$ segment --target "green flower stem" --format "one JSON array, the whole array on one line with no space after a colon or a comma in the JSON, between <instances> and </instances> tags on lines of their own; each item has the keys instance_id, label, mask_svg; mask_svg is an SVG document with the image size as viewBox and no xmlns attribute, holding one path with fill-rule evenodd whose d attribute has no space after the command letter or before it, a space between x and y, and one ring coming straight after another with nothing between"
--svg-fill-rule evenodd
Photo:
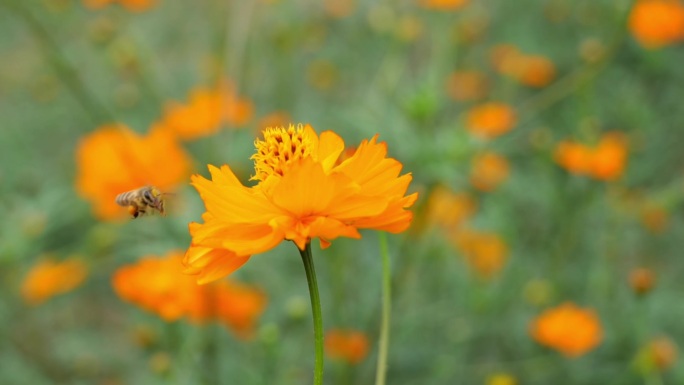
<instances>
[{"instance_id":1,"label":"green flower stem","mask_svg":"<svg viewBox=\"0 0 684 385\"><path fill-rule=\"evenodd\" d=\"M322 385L323 377L324 360L323 339L322 320L320 299L315 271L310 244L307 244L306 248L300 252L306 273L311 301L314 327L315 347L314 385Z\"/></svg>"},{"instance_id":2,"label":"green flower stem","mask_svg":"<svg viewBox=\"0 0 684 385\"><path fill-rule=\"evenodd\" d=\"M375 385L385 385L387 365L387 358L389 345L390 323L391 301L391 269L386 234L383 232L379 232L379 239L382 261L382 312L381 327L379 343L379 350L376 371L376 376Z\"/></svg>"}]
</instances>

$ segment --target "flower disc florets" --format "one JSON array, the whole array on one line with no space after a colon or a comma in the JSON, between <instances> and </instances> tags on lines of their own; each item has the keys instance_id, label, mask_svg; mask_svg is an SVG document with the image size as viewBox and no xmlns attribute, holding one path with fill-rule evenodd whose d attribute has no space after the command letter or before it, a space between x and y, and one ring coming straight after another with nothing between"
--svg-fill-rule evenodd
<instances>
[{"instance_id":1,"label":"flower disc florets","mask_svg":"<svg viewBox=\"0 0 684 385\"><path fill-rule=\"evenodd\" d=\"M294 125L290 123L289 128L279 127L268 127L263 131L264 140L257 139L255 142L256 152L250 159L254 160L256 173L250 180L264 181L268 176L276 174L282 176L290 164L300 159L311 156L315 148L315 144L316 138L312 138L302 124Z\"/></svg>"}]
</instances>

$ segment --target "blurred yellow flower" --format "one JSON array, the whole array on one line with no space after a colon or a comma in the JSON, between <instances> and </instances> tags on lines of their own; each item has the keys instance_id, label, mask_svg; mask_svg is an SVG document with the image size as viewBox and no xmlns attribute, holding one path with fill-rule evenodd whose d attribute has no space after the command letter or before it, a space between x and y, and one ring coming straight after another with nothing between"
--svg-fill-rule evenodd
<instances>
[{"instance_id":1,"label":"blurred yellow flower","mask_svg":"<svg viewBox=\"0 0 684 385\"><path fill-rule=\"evenodd\" d=\"M446 82L446 92L451 98L457 101L469 101L483 98L488 93L488 82L486 77L481 71L458 71L451 73Z\"/></svg>"},{"instance_id":2,"label":"blurred yellow flower","mask_svg":"<svg viewBox=\"0 0 684 385\"><path fill-rule=\"evenodd\" d=\"M629 28L636 40L645 48L653 49L684 40L684 6L679 0L638 0L632 8L629 18Z\"/></svg>"},{"instance_id":3,"label":"blurred yellow flower","mask_svg":"<svg viewBox=\"0 0 684 385\"><path fill-rule=\"evenodd\" d=\"M470 180L473 186L478 190L488 192L494 190L509 177L509 164L506 158L493 152L484 152L473 159L471 170Z\"/></svg>"},{"instance_id":4,"label":"blurred yellow flower","mask_svg":"<svg viewBox=\"0 0 684 385\"><path fill-rule=\"evenodd\" d=\"M56 261L52 259L45 259L40 261L34 265L24 278L21 289L21 293L23 298L27 303L35 305L39 304L58 294L66 293L80 286L84 281L87 275L87 269L84 263L78 259L72 258L61 261Z\"/></svg>"},{"instance_id":5,"label":"blurred yellow flower","mask_svg":"<svg viewBox=\"0 0 684 385\"><path fill-rule=\"evenodd\" d=\"M567 302L554 308L546 310L532 322L530 332L533 338L539 343L554 349L569 357L578 357L598 346L602 339L602 328L599 319L593 310L580 308L571 302Z\"/></svg>"},{"instance_id":6,"label":"blurred yellow flower","mask_svg":"<svg viewBox=\"0 0 684 385\"><path fill-rule=\"evenodd\" d=\"M486 385L517 385L518 383L516 379L512 375L505 373L498 373L492 375L488 377L486 381Z\"/></svg>"},{"instance_id":7,"label":"blurred yellow flower","mask_svg":"<svg viewBox=\"0 0 684 385\"><path fill-rule=\"evenodd\" d=\"M367 228L398 233L408 229L413 215L408 209L416 200L418 194L404 195L412 178L410 174L399 176L402 166L397 160L387 157L387 144L377 142L377 137L363 141L352 156L338 165L337 159L344 150L344 141L332 131L323 132L319 137L309 125L288 128L269 128L264 131L264 139L255 141L256 152L253 156L256 174L251 178L259 183L252 187L244 187L227 164L219 168L209 165L212 181L197 175L192 177L192 183L198 190L207 210L202 217L205 223L190 223L192 243L184 259L188 274L199 274L198 282L205 283L229 274L246 262L250 255L267 251L285 240L292 240L302 251L311 239L319 238L322 246L326 247L339 236L360 238L359 229Z\"/></svg>"},{"instance_id":8,"label":"blurred yellow flower","mask_svg":"<svg viewBox=\"0 0 684 385\"><path fill-rule=\"evenodd\" d=\"M481 277L487 279L491 278L499 272L505 264L508 257L508 248L506 244L497 234L486 232L465 229L463 230L457 230L453 235L453 241L458 250L464 255L467 262L477 273Z\"/></svg>"},{"instance_id":9,"label":"blurred yellow flower","mask_svg":"<svg viewBox=\"0 0 684 385\"><path fill-rule=\"evenodd\" d=\"M136 12L140 12L145 11L152 7L156 2L156 0L83 0L84 5L88 8L93 9L100 9L104 7L114 3L118 3L122 6L129 11Z\"/></svg>"},{"instance_id":10,"label":"blurred yellow flower","mask_svg":"<svg viewBox=\"0 0 684 385\"><path fill-rule=\"evenodd\" d=\"M192 91L187 104L171 102L166 106L165 112L159 126L174 133L184 140L190 140L216 133L224 123L232 127L243 126L252 118L254 108L252 102L246 99L238 97L232 85L227 82L224 82L214 89L198 88Z\"/></svg>"},{"instance_id":11,"label":"blurred yellow flower","mask_svg":"<svg viewBox=\"0 0 684 385\"><path fill-rule=\"evenodd\" d=\"M452 11L457 10L463 7L468 4L469 0L418 0L418 2L423 8L440 11Z\"/></svg>"},{"instance_id":12,"label":"blurred yellow flower","mask_svg":"<svg viewBox=\"0 0 684 385\"><path fill-rule=\"evenodd\" d=\"M174 250L163 257L148 256L133 264L119 268L113 276L112 283L115 291L122 299L135 304L148 311L155 313L168 322L177 320L185 317L194 322L218 321L230 328L240 337L245 338L251 337L258 317L264 312L267 301L265 295L258 289L232 281L222 281L209 285L198 285L193 277L183 274L182 253Z\"/></svg>"},{"instance_id":13,"label":"blurred yellow flower","mask_svg":"<svg viewBox=\"0 0 684 385\"><path fill-rule=\"evenodd\" d=\"M80 196L91 202L95 214L99 219L110 220L124 217L129 214L115 203L115 199L118 194L147 185L153 185L166 193L185 181L190 172L191 160L173 136L161 130L153 129L148 135L140 136L121 123L100 127L80 140L76 150L77 173L76 178L76 190Z\"/></svg>"},{"instance_id":14,"label":"blurred yellow flower","mask_svg":"<svg viewBox=\"0 0 684 385\"><path fill-rule=\"evenodd\" d=\"M486 139L492 139L506 133L512 129L517 121L516 114L512 107L504 103L490 102L473 107L468 111L466 119L466 127L471 134Z\"/></svg>"},{"instance_id":15,"label":"blurred yellow flower","mask_svg":"<svg viewBox=\"0 0 684 385\"><path fill-rule=\"evenodd\" d=\"M325 353L332 359L342 360L351 364L357 364L364 360L368 353L369 349L369 343L365 334L359 331L352 330L330 329L325 336Z\"/></svg>"}]
</instances>

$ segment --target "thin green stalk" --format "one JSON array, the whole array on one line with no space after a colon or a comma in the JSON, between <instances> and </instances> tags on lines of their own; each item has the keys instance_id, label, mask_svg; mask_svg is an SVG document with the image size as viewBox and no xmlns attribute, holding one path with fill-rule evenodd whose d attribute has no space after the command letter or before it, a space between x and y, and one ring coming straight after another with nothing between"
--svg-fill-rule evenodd
<instances>
[{"instance_id":1,"label":"thin green stalk","mask_svg":"<svg viewBox=\"0 0 684 385\"><path fill-rule=\"evenodd\" d=\"M391 269L386 234L380 231L379 238L382 262L382 315L378 358L376 370L376 378L375 385L385 385L387 365L387 358L389 345L390 323L391 301Z\"/></svg>"},{"instance_id":2,"label":"thin green stalk","mask_svg":"<svg viewBox=\"0 0 684 385\"><path fill-rule=\"evenodd\" d=\"M323 343L323 339L322 316L321 312L320 299L315 271L310 244L307 244L306 248L300 252L306 273L311 301L314 327L315 347L314 383L314 385L322 385L323 381L324 356Z\"/></svg>"}]
</instances>

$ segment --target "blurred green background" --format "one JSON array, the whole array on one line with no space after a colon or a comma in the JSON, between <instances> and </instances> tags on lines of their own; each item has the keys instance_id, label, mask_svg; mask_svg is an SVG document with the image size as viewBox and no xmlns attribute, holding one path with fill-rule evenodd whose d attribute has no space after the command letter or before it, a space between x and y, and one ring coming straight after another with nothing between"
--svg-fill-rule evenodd
<instances>
[{"instance_id":1,"label":"blurred green background","mask_svg":"<svg viewBox=\"0 0 684 385\"><path fill-rule=\"evenodd\" d=\"M675 346L684 339L684 281L682 201L684 53L681 45L644 49L632 36L625 23L632 3L625 0L471 1L453 12L429 9L414 1L160 1L144 12L130 12L117 3L95 10L70 0L0 0L0 281L0 384L308 384L313 363L313 344L307 286L296 249L288 243L253 259L231 277L262 288L270 300L253 339L243 342L217 323L201 327L182 321L169 323L116 297L110 280L115 269L147 255L160 255L189 246L188 222L199 220L204 205L188 182L169 203L170 216L119 222L100 222L75 191L75 151L80 139L104 123L122 122L141 134L161 118L167 101L186 101L191 91L225 77L233 82L240 95L254 102L255 113L247 125L181 144L194 159L194 172L207 175L205 164L231 164L246 182L251 172L249 157L263 117L284 110L294 122L309 122L318 132L332 128L351 146L377 133L414 179L411 190L421 193L413 228L405 234L389 236L393 268L393 303L388 384L684 384L684 366L675 358L662 368L648 360L649 342L663 335ZM340 239L324 252L314 247L326 327L363 330L370 342L369 356L356 366L328 359L325 384L370 384L374 381L380 313L380 260L377 234L365 231L362 241ZM478 206L467 227L498 234L509 252L503 268L487 279L478 274L447 234L432 226L428 199L437 185L469 194ZM603 327L602 343L581 357L569 358L532 340L529 323L543 310L568 300L595 311ZM553 160L558 142L568 139L593 144L607 131L621 131L628 140L628 158L623 176L608 182L569 173ZM76 256L86 261L90 271L84 285L34 307L21 299L20 287L31 266L47 255L62 259ZM491 62L492 47L505 43L554 62L556 75L546 87L528 87L496 71ZM479 140L466 130L466 115L471 107L488 100L504 102L517 110L517 123L511 131L493 140ZM511 165L506 180L493 191L484 193L470 186L472 159L486 149L504 156ZM486 95L472 102L449 97L448 76L459 70L479 70L488 81ZM631 270L644 266L656 275L653 289L637 296L628 281ZM657 206L661 220L654 230L643 212ZM351 7L348 15L335 14L334 5Z\"/></svg>"}]
</instances>

